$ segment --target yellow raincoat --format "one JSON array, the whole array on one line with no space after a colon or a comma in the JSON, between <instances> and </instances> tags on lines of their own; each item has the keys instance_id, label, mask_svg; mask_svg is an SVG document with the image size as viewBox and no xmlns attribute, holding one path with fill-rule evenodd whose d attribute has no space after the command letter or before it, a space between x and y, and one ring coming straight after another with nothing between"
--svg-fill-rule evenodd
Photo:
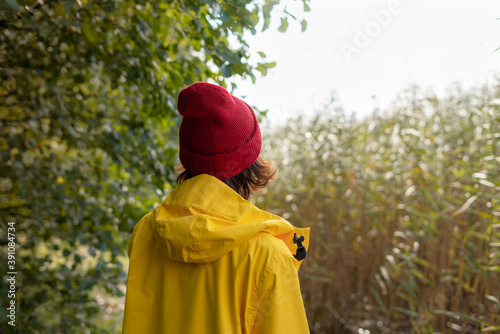
<instances>
[{"instance_id":1,"label":"yellow raincoat","mask_svg":"<svg viewBox=\"0 0 500 334\"><path fill-rule=\"evenodd\" d=\"M305 238L303 244L307 249L310 229L297 229L280 217L260 210L215 177L203 174L185 181L170 193L166 200L153 211L142 218L135 227L130 241L128 253L130 260L123 327L123 334L164 333L177 334L294 333L309 333L297 272L300 263L291 255L296 253L297 247L292 241L294 233Z\"/></svg>"}]
</instances>

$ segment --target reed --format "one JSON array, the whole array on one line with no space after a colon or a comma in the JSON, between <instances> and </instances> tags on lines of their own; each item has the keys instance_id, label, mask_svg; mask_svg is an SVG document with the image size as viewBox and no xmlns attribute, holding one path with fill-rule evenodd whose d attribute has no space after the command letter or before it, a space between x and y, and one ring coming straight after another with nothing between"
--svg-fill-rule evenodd
<instances>
[{"instance_id":1,"label":"reed","mask_svg":"<svg viewBox=\"0 0 500 334\"><path fill-rule=\"evenodd\" d=\"M312 333L456 333L500 332L500 80L466 91L453 86L445 99L424 93L417 87L411 87L401 93L391 107L383 113L375 111L373 115L361 121L347 115L334 98L312 119L296 118L264 140L265 158L274 159L278 172L276 179L256 201L260 207L284 216L296 225L312 227L309 254L300 271L304 300Z\"/></svg>"}]
</instances>

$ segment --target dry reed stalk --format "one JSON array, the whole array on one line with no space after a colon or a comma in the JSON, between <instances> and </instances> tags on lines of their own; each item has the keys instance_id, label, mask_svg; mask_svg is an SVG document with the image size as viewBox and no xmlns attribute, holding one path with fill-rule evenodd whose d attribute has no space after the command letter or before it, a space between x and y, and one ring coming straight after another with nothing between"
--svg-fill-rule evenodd
<instances>
[{"instance_id":1,"label":"dry reed stalk","mask_svg":"<svg viewBox=\"0 0 500 334\"><path fill-rule=\"evenodd\" d=\"M275 159L279 172L277 179L266 194L256 200L259 206L285 216L295 224L312 227L310 253L300 272L305 303L312 333L347 333L368 330L372 333L476 333L500 330L500 108L500 81L466 92L457 89L444 99L424 95L418 88L413 87L402 93L386 117L375 115L362 121L349 118L335 101L325 107L324 114L309 120L295 119L264 142L271 143L262 150Z\"/></svg>"}]
</instances>

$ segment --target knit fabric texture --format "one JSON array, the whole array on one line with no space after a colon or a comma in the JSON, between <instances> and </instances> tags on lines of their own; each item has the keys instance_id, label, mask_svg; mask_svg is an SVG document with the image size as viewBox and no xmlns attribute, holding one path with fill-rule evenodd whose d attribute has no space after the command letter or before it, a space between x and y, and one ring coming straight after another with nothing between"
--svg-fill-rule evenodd
<instances>
[{"instance_id":1,"label":"knit fabric texture","mask_svg":"<svg viewBox=\"0 0 500 334\"><path fill-rule=\"evenodd\" d=\"M208 174L224 180L241 172L257 160L261 150L261 132L253 109L243 101L232 95L224 87L204 82L198 82L182 90L178 97L178 111L183 116L179 130L179 154L182 165L191 175Z\"/></svg>"}]
</instances>

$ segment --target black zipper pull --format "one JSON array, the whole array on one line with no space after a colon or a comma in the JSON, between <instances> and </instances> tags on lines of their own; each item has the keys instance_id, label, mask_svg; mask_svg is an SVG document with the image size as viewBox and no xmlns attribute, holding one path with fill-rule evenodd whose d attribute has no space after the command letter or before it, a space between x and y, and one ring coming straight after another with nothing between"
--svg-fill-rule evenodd
<instances>
[{"instance_id":1,"label":"black zipper pull","mask_svg":"<svg viewBox=\"0 0 500 334\"><path fill-rule=\"evenodd\" d=\"M305 248L302 244L305 238L302 236L299 238L298 238L296 233L294 233L293 242L294 243L298 246L296 254L293 256L299 261L300 261L304 259L306 257L307 253L306 249Z\"/></svg>"}]
</instances>

